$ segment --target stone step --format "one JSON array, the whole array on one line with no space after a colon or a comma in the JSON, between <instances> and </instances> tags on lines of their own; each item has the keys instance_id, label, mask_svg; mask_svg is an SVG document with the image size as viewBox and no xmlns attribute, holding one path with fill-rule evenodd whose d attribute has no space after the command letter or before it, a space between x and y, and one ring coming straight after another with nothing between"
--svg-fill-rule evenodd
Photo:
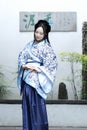
<instances>
[{"instance_id":1,"label":"stone step","mask_svg":"<svg viewBox=\"0 0 87 130\"><path fill-rule=\"evenodd\" d=\"M87 130L87 127L49 127L49 130ZM22 130L22 127L16 126L0 126L0 130Z\"/></svg>"}]
</instances>

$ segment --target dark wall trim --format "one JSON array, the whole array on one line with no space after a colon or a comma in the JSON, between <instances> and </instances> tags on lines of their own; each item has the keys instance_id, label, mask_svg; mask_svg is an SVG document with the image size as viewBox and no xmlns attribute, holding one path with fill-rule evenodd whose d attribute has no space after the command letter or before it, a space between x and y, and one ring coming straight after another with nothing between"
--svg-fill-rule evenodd
<instances>
[{"instance_id":1,"label":"dark wall trim","mask_svg":"<svg viewBox=\"0 0 87 130\"><path fill-rule=\"evenodd\" d=\"M71 104L78 105L76 104L81 105L82 104L83 105L87 105L87 100L46 100L46 104ZM0 100L0 104L21 104L22 102L22 100Z\"/></svg>"}]
</instances>

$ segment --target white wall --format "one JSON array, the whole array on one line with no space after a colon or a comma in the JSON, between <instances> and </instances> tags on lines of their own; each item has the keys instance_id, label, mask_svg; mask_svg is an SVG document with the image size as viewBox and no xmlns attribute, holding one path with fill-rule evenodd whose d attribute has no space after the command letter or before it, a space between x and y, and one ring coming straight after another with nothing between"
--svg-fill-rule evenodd
<instances>
[{"instance_id":1,"label":"white wall","mask_svg":"<svg viewBox=\"0 0 87 130\"><path fill-rule=\"evenodd\" d=\"M86 0L75 0L77 1L71 0L66 0L68 1L61 0L55 1L57 0L52 1L48 0L25 0L1 0L0 3L0 64L5 64L9 69L9 65L11 67L17 68L17 59L19 51L23 48L28 41L32 40L33 36L33 33L28 32L24 33L23 32L19 32L19 12L22 11L51 11L55 12L62 11L73 11L77 12L77 32L51 32L50 35L50 40L52 43L52 45L59 60L59 53L62 51L74 51L81 52L82 50L82 23L85 21L87 21L87 13ZM57 78L56 80L54 89L58 90L58 84L63 81L63 74L66 73L67 69L67 67L63 66L59 63L59 68L57 74ZM69 94L69 99L73 99L73 94L70 87L70 84L67 84L67 81L66 83L68 88ZM58 91L54 91L54 97L56 100L58 93L57 95ZM19 92L17 89L16 91L14 87L14 95ZM18 98L18 96L15 97Z\"/></svg>"}]
</instances>

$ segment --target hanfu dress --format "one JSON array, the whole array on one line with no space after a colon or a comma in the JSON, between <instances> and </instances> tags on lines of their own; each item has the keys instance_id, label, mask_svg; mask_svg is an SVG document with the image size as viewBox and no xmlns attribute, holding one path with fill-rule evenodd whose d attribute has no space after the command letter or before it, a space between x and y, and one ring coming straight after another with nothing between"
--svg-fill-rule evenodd
<instances>
[{"instance_id":1,"label":"hanfu dress","mask_svg":"<svg viewBox=\"0 0 87 130\"><path fill-rule=\"evenodd\" d=\"M52 90L53 84L55 80L56 73L57 67L57 59L55 54L51 46L47 41L44 40L40 42L35 44L34 41L29 42L25 47L20 53L18 59L18 86L21 92L22 96L22 103L23 121L23 130L48 130L48 123L46 107L45 102L46 97L47 99L47 94ZM29 70L24 70L22 67L22 65L27 64L27 63L32 66L36 67L41 71L37 72Z\"/></svg>"}]
</instances>

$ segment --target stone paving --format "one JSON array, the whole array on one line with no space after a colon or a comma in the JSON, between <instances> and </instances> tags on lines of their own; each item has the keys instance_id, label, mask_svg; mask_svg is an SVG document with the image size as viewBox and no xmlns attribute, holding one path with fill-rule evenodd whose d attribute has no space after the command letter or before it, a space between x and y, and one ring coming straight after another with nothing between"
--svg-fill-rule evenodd
<instances>
[{"instance_id":1,"label":"stone paving","mask_svg":"<svg viewBox=\"0 0 87 130\"><path fill-rule=\"evenodd\" d=\"M84 127L50 127L49 130L87 130L87 126L86 128ZM6 126L2 127L4 126L0 126L0 130L22 130L22 127L13 127L9 126L11 127Z\"/></svg>"}]
</instances>

